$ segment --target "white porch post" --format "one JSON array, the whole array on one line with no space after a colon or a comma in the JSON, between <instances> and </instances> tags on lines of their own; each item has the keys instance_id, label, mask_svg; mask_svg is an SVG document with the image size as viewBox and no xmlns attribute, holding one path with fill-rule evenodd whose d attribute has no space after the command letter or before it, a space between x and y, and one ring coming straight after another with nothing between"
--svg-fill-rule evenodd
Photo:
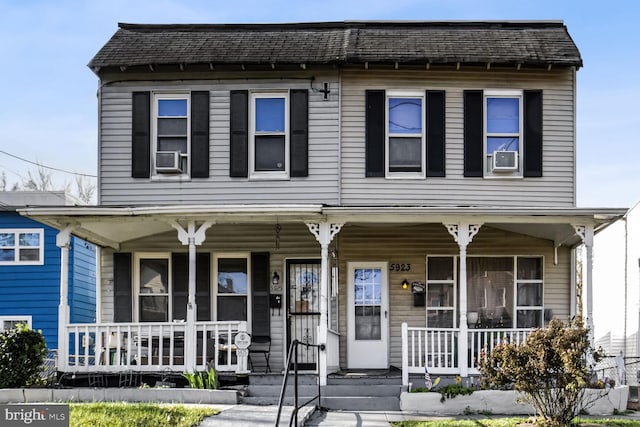
<instances>
[{"instance_id":1,"label":"white porch post","mask_svg":"<svg viewBox=\"0 0 640 427\"><path fill-rule=\"evenodd\" d=\"M339 232L344 224L332 224L324 222L322 223L307 223L309 229L321 246L321 266L320 289L320 316L317 343L318 344L327 346L328 334L328 305L329 281L328 279L329 275L328 248L335 235ZM321 387L327 384L327 349L323 351L318 351L319 357L318 370Z\"/></svg>"},{"instance_id":2,"label":"white porch post","mask_svg":"<svg viewBox=\"0 0 640 427\"><path fill-rule=\"evenodd\" d=\"M458 360L461 377L468 377L468 346L467 303L467 246L480 229L481 224L457 223L459 224L444 224L448 231L454 238L454 239L459 246L460 256L459 297L460 304L459 313Z\"/></svg>"},{"instance_id":3,"label":"white porch post","mask_svg":"<svg viewBox=\"0 0 640 427\"><path fill-rule=\"evenodd\" d=\"M180 225L176 221L171 224L178 232L178 238L183 245L188 245L189 252L188 285L188 292L187 313L184 350L184 356L185 370L188 372L195 372L196 363L197 335L195 324L197 320L196 289L196 245L201 245L204 241L206 237L206 230L213 224L209 222L205 222L196 231L196 226L195 221L189 221L186 230Z\"/></svg>"},{"instance_id":4,"label":"white porch post","mask_svg":"<svg viewBox=\"0 0 640 427\"><path fill-rule=\"evenodd\" d=\"M586 250L586 269L585 273L586 277L586 325L589 329L589 338L592 345L594 344L593 321L593 246L594 230L593 225L573 225L576 232L581 238Z\"/></svg>"},{"instance_id":5,"label":"white porch post","mask_svg":"<svg viewBox=\"0 0 640 427\"><path fill-rule=\"evenodd\" d=\"M60 298L58 314L58 369L65 372L68 367L69 356L68 353L69 348L68 343L67 326L69 322L68 288L69 286L69 250L72 227L68 226L56 235L56 244L60 249L60 262L61 266L60 283Z\"/></svg>"}]
</instances>

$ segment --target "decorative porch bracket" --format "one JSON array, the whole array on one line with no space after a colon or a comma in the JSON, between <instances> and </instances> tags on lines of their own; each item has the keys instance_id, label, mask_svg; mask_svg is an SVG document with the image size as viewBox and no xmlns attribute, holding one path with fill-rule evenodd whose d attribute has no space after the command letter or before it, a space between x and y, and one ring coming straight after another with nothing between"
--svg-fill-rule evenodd
<instances>
[{"instance_id":1,"label":"decorative porch bracket","mask_svg":"<svg viewBox=\"0 0 640 427\"><path fill-rule=\"evenodd\" d=\"M460 304L459 331L458 342L458 360L462 378L468 376L468 334L467 316L467 247L483 225L481 224L457 223L459 224L443 224L459 246L460 256L459 298Z\"/></svg>"},{"instance_id":2,"label":"decorative porch bracket","mask_svg":"<svg viewBox=\"0 0 640 427\"><path fill-rule=\"evenodd\" d=\"M60 249L60 263L61 267L60 280L60 297L58 313L58 370L65 370L68 366L68 337L66 334L66 328L69 322L68 288L69 284L69 255L71 235L73 227L68 225L56 235L56 244Z\"/></svg>"},{"instance_id":3,"label":"decorative porch bracket","mask_svg":"<svg viewBox=\"0 0 640 427\"><path fill-rule=\"evenodd\" d=\"M328 259L328 248L333 239L339 232L344 224L335 224L323 222L324 223L308 223L306 224L309 229L321 246L321 266L320 289L320 317L317 344L324 344L326 346L328 339L328 282L329 273L328 268L329 264ZM327 384L327 350L319 352L318 374L319 372L320 385L323 386Z\"/></svg>"},{"instance_id":4,"label":"decorative porch bracket","mask_svg":"<svg viewBox=\"0 0 640 427\"><path fill-rule=\"evenodd\" d=\"M576 233L581 239L586 249L586 325L589 329L589 338L592 345L594 344L593 326L593 246L594 230L593 225L578 225L572 224Z\"/></svg>"},{"instance_id":5,"label":"decorative porch bracket","mask_svg":"<svg viewBox=\"0 0 640 427\"><path fill-rule=\"evenodd\" d=\"M170 225L178 231L178 238L181 243L189 246L188 292L187 313L184 350L185 364L185 371L194 373L196 365L196 345L197 341L196 330L197 313L196 296L196 245L200 245L206 240L206 232L211 226L213 222L205 222L196 229L196 225L195 221L189 221L186 230L177 222L173 221Z\"/></svg>"}]
</instances>

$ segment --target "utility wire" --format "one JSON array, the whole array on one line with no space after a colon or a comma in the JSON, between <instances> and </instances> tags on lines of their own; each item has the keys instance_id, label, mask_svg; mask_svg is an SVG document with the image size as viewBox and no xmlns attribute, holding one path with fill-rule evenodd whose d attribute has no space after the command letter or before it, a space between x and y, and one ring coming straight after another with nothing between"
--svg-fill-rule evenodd
<instances>
[{"instance_id":1,"label":"utility wire","mask_svg":"<svg viewBox=\"0 0 640 427\"><path fill-rule=\"evenodd\" d=\"M77 175L82 176L93 178L97 178L97 175L86 174L74 172L58 168L48 166L14 155L3 150L0 150L0 152L6 155L20 160L43 168L57 171L73 175Z\"/></svg>"}]
</instances>

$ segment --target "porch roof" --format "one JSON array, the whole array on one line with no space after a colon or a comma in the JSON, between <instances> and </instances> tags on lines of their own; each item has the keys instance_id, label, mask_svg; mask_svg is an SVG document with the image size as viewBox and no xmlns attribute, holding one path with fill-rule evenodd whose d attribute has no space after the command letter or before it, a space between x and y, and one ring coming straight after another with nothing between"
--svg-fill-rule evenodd
<instances>
[{"instance_id":1,"label":"porch roof","mask_svg":"<svg viewBox=\"0 0 640 427\"><path fill-rule=\"evenodd\" d=\"M188 221L207 222L215 224L262 223L312 223L325 221L335 223L372 225L377 224L412 224L431 223L454 224L462 222L487 225L496 228L551 240L557 245L573 246L581 242L574 229L573 225L592 225L597 232L623 216L627 210L622 208L502 207L467 207L385 206L330 207L315 204L293 205L264 204L260 205L209 205L121 206L31 207L17 210L23 215L61 230L71 226L73 234L100 245L118 248L121 243L142 237L171 231L175 222L183 224Z\"/></svg>"}]
</instances>

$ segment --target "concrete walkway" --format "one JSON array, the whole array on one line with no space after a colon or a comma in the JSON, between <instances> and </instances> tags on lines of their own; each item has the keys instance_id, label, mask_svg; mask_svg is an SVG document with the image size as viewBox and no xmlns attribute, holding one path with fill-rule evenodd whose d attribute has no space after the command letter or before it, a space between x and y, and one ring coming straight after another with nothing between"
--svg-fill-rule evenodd
<instances>
[{"instance_id":1,"label":"concrete walkway","mask_svg":"<svg viewBox=\"0 0 640 427\"><path fill-rule=\"evenodd\" d=\"M267 426L274 427L277 416L278 409L277 405L272 405L262 406L238 404L239 405L209 405L223 411L218 415L205 418L199 427L258 427ZM308 406L298 410L298 427L306 426L305 421L310 417L314 410L312 406ZM279 426L289 426L290 418L293 410L293 406L286 406L282 408Z\"/></svg>"}]
</instances>

